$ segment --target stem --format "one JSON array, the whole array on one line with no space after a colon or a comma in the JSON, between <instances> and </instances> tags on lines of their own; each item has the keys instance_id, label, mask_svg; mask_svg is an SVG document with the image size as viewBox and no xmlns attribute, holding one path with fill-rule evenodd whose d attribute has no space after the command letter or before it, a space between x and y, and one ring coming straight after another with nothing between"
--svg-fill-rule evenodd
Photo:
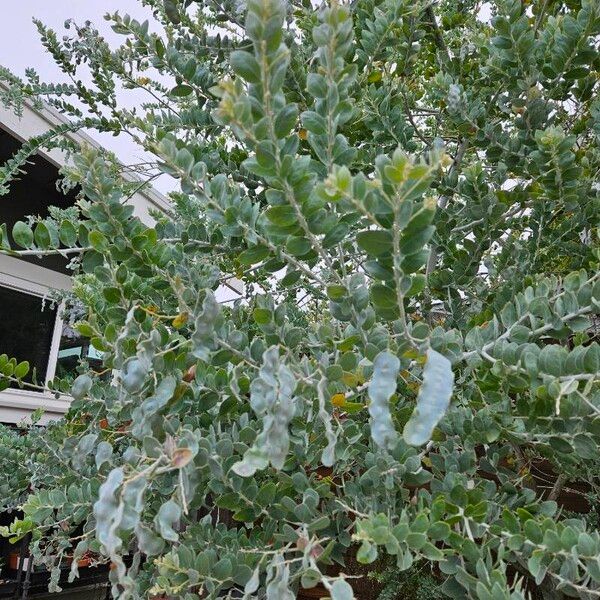
<instances>
[{"instance_id":1,"label":"stem","mask_svg":"<svg viewBox=\"0 0 600 600\"><path fill-rule=\"evenodd\" d=\"M449 51L442 35L433 9L433 5L430 4L425 10L425 14L426 14L430 22L435 43L442 55L444 60L442 62L450 63L451 59Z\"/></svg>"},{"instance_id":2,"label":"stem","mask_svg":"<svg viewBox=\"0 0 600 600\"><path fill-rule=\"evenodd\" d=\"M61 255L63 256L71 254L79 254L93 249L90 247L78 247L76 248L57 249L45 250L38 250L40 249L17 251L0 249L0 254L19 257L26 256L39 256Z\"/></svg>"},{"instance_id":3,"label":"stem","mask_svg":"<svg viewBox=\"0 0 600 600\"><path fill-rule=\"evenodd\" d=\"M396 294L399 313L399 320L404 334L407 335L407 323L404 305L404 297L401 290L402 271L401 266L400 239L399 206L394 206L394 223L392 231L393 237L393 250L394 254L393 259L393 269L396 288Z\"/></svg>"},{"instance_id":4,"label":"stem","mask_svg":"<svg viewBox=\"0 0 600 600\"><path fill-rule=\"evenodd\" d=\"M557 500L563 488L563 487L567 480L567 476L561 473L558 477L548 497L548 500L555 501Z\"/></svg>"}]
</instances>

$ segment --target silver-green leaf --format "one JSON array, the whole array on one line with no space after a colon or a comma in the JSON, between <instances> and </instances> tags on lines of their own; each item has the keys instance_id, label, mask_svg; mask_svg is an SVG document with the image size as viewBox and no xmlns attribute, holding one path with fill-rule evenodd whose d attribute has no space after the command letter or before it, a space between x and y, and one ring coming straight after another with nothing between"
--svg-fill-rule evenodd
<instances>
[{"instance_id":1,"label":"silver-green leaf","mask_svg":"<svg viewBox=\"0 0 600 600\"><path fill-rule=\"evenodd\" d=\"M375 357L373 368L373 376L368 388L370 400L369 409L371 428L371 434L374 441L380 448L389 450L394 447L398 439L398 435L393 423L389 404L389 400L396 390L397 380L400 364L399 359L388 351L383 351Z\"/></svg>"},{"instance_id":2,"label":"silver-green leaf","mask_svg":"<svg viewBox=\"0 0 600 600\"><path fill-rule=\"evenodd\" d=\"M423 382L417 398L417 404L409 420L404 427L403 436L406 443L415 446L421 446L430 440L434 429L444 415L449 405L453 389L454 379L450 361L438 352L430 348L427 353L427 357L423 373Z\"/></svg>"}]
</instances>

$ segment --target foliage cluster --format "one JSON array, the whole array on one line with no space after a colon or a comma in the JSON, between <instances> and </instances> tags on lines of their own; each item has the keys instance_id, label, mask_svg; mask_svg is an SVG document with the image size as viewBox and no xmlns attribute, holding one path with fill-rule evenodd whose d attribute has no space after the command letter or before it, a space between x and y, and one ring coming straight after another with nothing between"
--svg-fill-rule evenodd
<instances>
[{"instance_id":1,"label":"foliage cluster","mask_svg":"<svg viewBox=\"0 0 600 600\"><path fill-rule=\"evenodd\" d=\"M16 538L33 531L32 554L51 568L56 590L60 563L88 552L111 565L114 598L173 597L294 599L297 588L324 585L333 600L355 597L342 565L350 554L366 565L387 554L399 571L428 560L444 577L443 592L456 599L515 600L525 597L524 577L551 591L582 597L600 596L600 534L584 517L563 518L555 500L571 474L600 467L600 346L592 324L600 309L599 245L600 102L598 96L600 5L594 0L495 1L491 20L481 19L478 1L365 0L314 7L305 0L142 0L155 14L152 24L118 14L106 16L124 43L113 50L91 24L66 23L71 33L64 38L38 23L42 41L71 83L47 84L32 70L23 81L3 70L2 102L20 112L25 101L48 102L72 121L27 143L0 171L4 192L39 148L59 147L72 157L62 186L80 190L76 209L0 228L2 251L12 256L64 254L74 259L74 289L68 303L82 315L74 326L103 356L109 379L83 365L75 382L51 382L52 391L73 396L65 421L39 434L40 452L25 463L33 478L0 485L3 504L21 504L24 515L6 533ZM172 210L147 227L126 202L136 186L150 183L159 172L178 179ZM84 128L128 136L155 159L124 168L107 152L75 145L69 132ZM528 470L545 459L558 476L552 491L533 487ZM221 306L214 293L234 277L244 282L243 299ZM25 383L26 366L2 359L3 385ZM5 463L21 464L24 440L3 434ZM130 89L148 100L134 109L123 108L119 98ZM122 175L133 168L141 175L137 184Z\"/></svg>"}]
</instances>

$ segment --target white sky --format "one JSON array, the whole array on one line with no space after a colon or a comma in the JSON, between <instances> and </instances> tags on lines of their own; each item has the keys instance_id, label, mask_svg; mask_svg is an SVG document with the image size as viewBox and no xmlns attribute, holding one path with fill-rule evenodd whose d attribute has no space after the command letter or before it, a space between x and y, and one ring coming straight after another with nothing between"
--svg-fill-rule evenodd
<instances>
[{"instance_id":1,"label":"white sky","mask_svg":"<svg viewBox=\"0 0 600 600\"><path fill-rule=\"evenodd\" d=\"M41 44L37 30L32 21L33 16L55 30L60 38L63 34L65 20L71 18L80 24L89 19L110 43L119 44L124 38L111 30L108 22L103 19L104 14L118 11L122 14L129 14L140 22L148 18L152 22L151 11L138 0L3 0L3 13L0 22L0 65L7 67L18 76L23 76L27 67L32 67L37 70L42 81L53 82L68 81ZM102 135L95 132L88 132L103 145L114 152L125 164L144 160L144 156L140 148L125 136ZM162 177L154 183L155 187L164 193L173 189L173 179Z\"/></svg>"}]
</instances>

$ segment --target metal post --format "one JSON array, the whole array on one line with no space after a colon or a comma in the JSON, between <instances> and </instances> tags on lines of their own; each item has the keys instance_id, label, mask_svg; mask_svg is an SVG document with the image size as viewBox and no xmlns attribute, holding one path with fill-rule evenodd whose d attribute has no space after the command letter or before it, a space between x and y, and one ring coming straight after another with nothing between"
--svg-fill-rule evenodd
<instances>
[{"instance_id":1,"label":"metal post","mask_svg":"<svg viewBox=\"0 0 600 600\"><path fill-rule=\"evenodd\" d=\"M29 592L31 574L33 563L33 558L30 556L28 560L26 575L23 587L23 591L21 596L21 600L26 600L28 597L28 590Z\"/></svg>"},{"instance_id":2,"label":"metal post","mask_svg":"<svg viewBox=\"0 0 600 600\"><path fill-rule=\"evenodd\" d=\"M31 537L30 533L24 537L21 543L20 551L19 556L17 567L17 577L15 591L13 596L13 600L18 600L20 590L22 575L22 565L25 555L26 550L28 547ZM28 565L29 568L29 562Z\"/></svg>"}]
</instances>

